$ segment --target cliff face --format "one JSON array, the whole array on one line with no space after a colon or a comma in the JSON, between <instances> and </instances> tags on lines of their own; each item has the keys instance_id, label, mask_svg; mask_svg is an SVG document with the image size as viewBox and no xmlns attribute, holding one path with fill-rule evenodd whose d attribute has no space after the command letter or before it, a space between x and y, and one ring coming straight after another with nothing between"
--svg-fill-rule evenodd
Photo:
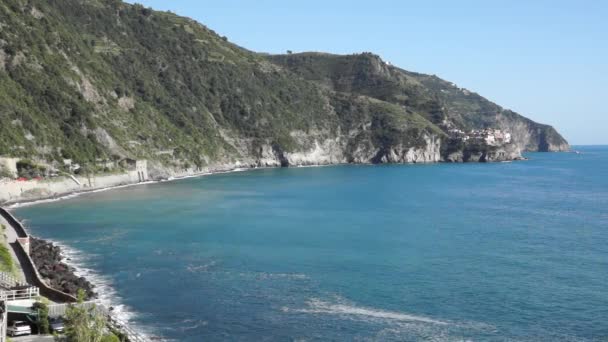
<instances>
[{"instance_id":1,"label":"cliff face","mask_svg":"<svg viewBox=\"0 0 608 342\"><path fill-rule=\"evenodd\" d=\"M341 56L314 53L274 56L254 53L233 44L202 25L189 19L114 0L5 0L0 6L0 155L31 158L61 170L65 159L72 159L94 172L108 161L129 158L150 160L150 169L165 173L227 166L275 166L346 163L388 163L433 162L450 159L444 152L460 145L448 146L450 128L465 129L499 128L513 132L513 146L503 147L511 151L484 160L517 158L520 150L548 151L568 149L567 142L550 126L540 125L436 77L408 72L388 65L372 54ZM466 158L466 148L452 152L454 161L473 161L478 158Z\"/></svg>"},{"instance_id":2,"label":"cliff face","mask_svg":"<svg viewBox=\"0 0 608 342\"><path fill-rule=\"evenodd\" d=\"M537 123L514 112L506 110L475 93L434 76L405 71L382 61L379 57L369 53L345 56L317 53L304 53L302 54L270 56L270 60L296 73L306 79L339 92L353 93L372 97L388 102L397 104L422 114L429 121L445 130L451 128L458 128L466 131L493 128L512 133L513 144L522 151L569 151L569 144L553 127Z\"/></svg>"}]
</instances>

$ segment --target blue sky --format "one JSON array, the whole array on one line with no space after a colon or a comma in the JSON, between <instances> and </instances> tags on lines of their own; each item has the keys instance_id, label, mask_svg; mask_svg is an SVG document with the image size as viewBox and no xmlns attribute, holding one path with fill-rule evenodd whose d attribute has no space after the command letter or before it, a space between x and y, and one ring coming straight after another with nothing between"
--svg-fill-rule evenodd
<instances>
[{"instance_id":1,"label":"blue sky","mask_svg":"<svg viewBox=\"0 0 608 342\"><path fill-rule=\"evenodd\" d=\"M608 107L605 103L608 93L608 1L559 1L530 0L492 1L462 0L398 1L320 0L294 1L263 0L253 1L223 0L139 0L143 5L162 10L167 10L196 19L233 42L254 51L276 53L308 51L321 51L337 53L374 52L396 65L408 70L434 74L478 93L506 108L514 110L537 121L553 125L573 144L608 144Z\"/></svg>"}]
</instances>

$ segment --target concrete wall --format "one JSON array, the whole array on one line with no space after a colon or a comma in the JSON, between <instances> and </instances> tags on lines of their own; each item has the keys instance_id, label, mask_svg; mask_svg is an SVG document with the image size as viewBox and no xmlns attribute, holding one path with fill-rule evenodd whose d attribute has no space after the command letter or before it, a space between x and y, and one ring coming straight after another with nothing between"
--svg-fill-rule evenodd
<instances>
[{"instance_id":1,"label":"concrete wall","mask_svg":"<svg viewBox=\"0 0 608 342\"><path fill-rule=\"evenodd\" d=\"M29 236L27 232L20 222L9 212L3 208L1 206L0 209L0 216L2 216L6 221L6 222L12 226L18 238L28 238L29 240Z\"/></svg>"},{"instance_id":2,"label":"concrete wall","mask_svg":"<svg viewBox=\"0 0 608 342\"><path fill-rule=\"evenodd\" d=\"M11 214L3 208L0 207L0 213L11 226L18 236L18 241L10 244L10 247L13 249L25 276L26 282L39 288L41 295L46 297L55 302L63 303L64 302L72 303L78 301L75 297L50 287L43 281L29 255L29 236L21 223Z\"/></svg>"},{"instance_id":3,"label":"concrete wall","mask_svg":"<svg viewBox=\"0 0 608 342\"><path fill-rule=\"evenodd\" d=\"M147 178L147 168L145 172L140 171L131 171L122 174L102 175L87 177L75 177L80 184L68 177L58 177L50 179L22 181L10 180L0 181L0 203L25 201L55 197L68 194L74 192L99 189L109 187L121 185L137 183L143 181L142 174Z\"/></svg>"},{"instance_id":4,"label":"concrete wall","mask_svg":"<svg viewBox=\"0 0 608 342\"><path fill-rule=\"evenodd\" d=\"M26 281L30 284L39 288L40 294L54 302L59 303L72 303L77 302L78 299L68 294L50 287L43 281L30 257L19 243L10 244L16 255L26 277Z\"/></svg>"}]
</instances>

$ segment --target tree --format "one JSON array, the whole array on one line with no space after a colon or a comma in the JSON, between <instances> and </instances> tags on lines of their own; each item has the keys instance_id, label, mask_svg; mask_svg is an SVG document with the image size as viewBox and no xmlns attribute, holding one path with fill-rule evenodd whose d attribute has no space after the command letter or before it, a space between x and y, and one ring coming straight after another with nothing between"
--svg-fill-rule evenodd
<instances>
[{"instance_id":1,"label":"tree","mask_svg":"<svg viewBox=\"0 0 608 342\"><path fill-rule=\"evenodd\" d=\"M50 333L49 316L48 300L44 299L44 298L39 301L35 302L32 307L32 310L38 314L37 324L38 326L38 330L39 334L46 334Z\"/></svg>"},{"instance_id":2,"label":"tree","mask_svg":"<svg viewBox=\"0 0 608 342\"><path fill-rule=\"evenodd\" d=\"M116 341L115 335L108 331L107 325L108 323L106 316L94 305L88 306L83 305L85 296L85 293L81 288L78 293L78 303L69 305L65 315L65 336L62 341L71 342L97 342Z\"/></svg>"}]
</instances>

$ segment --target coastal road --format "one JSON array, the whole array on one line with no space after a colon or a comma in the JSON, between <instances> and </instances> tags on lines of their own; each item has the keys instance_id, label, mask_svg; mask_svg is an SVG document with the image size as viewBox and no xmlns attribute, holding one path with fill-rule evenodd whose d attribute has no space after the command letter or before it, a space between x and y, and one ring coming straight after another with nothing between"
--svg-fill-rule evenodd
<instances>
[{"instance_id":1,"label":"coastal road","mask_svg":"<svg viewBox=\"0 0 608 342\"><path fill-rule=\"evenodd\" d=\"M0 234L4 234L6 238L7 247L9 251L14 262L18 262L18 259L14 251L9 245L17 241L17 234L14 228L0 215L0 224L5 226L4 232L0 232ZM25 279L22 269L19 264L19 267L16 267L17 273L21 280Z\"/></svg>"},{"instance_id":2,"label":"coastal road","mask_svg":"<svg viewBox=\"0 0 608 342\"><path fill-rule=\"evenodd\" d=\"M12 227L4 218L5 217L0 216L0 224L4 225L5 229L4 233L8 244L15 242L17 238L17 234L15 230Z\"/></svg>"},{"instance_id":3,"label":"coastal road","mask_svg":"<svg viewBox=\"0 0 608 342\"><path fill-rule=\"evenodd\" d=\"M52 335L41 335L43 336L35 335L31 335L29 336L14 337L10 339L15 342L46 342L53 341L54 339Z\"/></svg>"}]
</instances>

